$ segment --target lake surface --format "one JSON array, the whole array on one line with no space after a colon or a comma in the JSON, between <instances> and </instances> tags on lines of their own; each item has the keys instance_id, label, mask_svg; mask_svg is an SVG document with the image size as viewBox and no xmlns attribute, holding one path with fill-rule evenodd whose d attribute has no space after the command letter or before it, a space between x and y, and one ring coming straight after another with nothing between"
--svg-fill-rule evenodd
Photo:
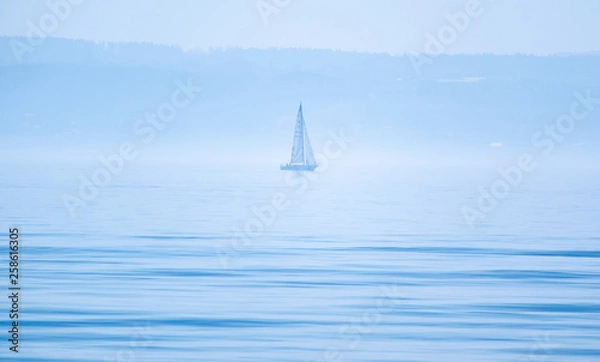
<instances>
[{"instance_id":1,"label":"lake surface","mask_svg":"<svg viewBox=\"0 0 600 362\"><path fill-rule=\"evenodd\" d=\"M309 181L306 191L285 181L285 174L276 169L236 171L196 167L131 168L105 186L94 199L78 209L78 217L70 217L61 199L65 192L77 195L79 174L90 174L96 166L18 166L0 177L1 214L4 228L19 226L21 242L21 340L19 357L9 354L7 338L2 338L1 360L38 361L508 361L599 361L600 355L600 186L597 174L551 176L543 170L524 181L483 221L469 228L460 209L476 202L479 187L494 181L494 173L449 171L330 170ZM273 205L273 198L290 203L274 215L255 216ZM4 313L2 330L9 328L8 313ZM8 312L8 302L0 304Z\"/></svg>"}]
</instances>

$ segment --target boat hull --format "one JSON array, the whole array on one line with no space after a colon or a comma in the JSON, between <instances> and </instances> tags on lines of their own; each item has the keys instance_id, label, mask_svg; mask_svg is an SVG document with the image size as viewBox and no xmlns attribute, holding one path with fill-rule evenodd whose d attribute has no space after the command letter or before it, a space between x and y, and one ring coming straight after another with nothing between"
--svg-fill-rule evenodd
<instances>
[{"instance_id":1,"label":"boat hull","mask_svg":"<svg viewBox=\"0 0 600 362\"><path fill-rule=\"evenodd\" d=\"M280 168L281 170L290 171L313 171L319 166L317 165L301 165L287 164L285 165L281 165Z\"/></svg>"}]
</instances>

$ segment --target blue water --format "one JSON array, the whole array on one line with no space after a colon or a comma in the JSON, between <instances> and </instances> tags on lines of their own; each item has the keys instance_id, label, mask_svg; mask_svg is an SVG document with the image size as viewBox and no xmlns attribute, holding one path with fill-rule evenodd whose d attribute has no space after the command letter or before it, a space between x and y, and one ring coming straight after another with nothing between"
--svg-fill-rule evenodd
<instances>
[{"instance_id":1,"label":"blue water","mask_svg":"<svg viewBox=\"0 0 600 362\"><path fill-rule=\"evenodd\" d=\"M79 174L92 172L95 166L72 167L49 165L41 167L17 166L0 178L2 228L19 226L21 240L21 343L18 358L8 352L8 342L1 342L0 359L26 361L542 361L600 361L600 187L597 175L550 177L542 171L530 177L481 222L471 228L466 225L459 208L477 198L477 188L493 180L493 173L449 171L331 170L310 181L306 192L287 184L279 169L238 171L197 168L130 168L110 183L72 219L60 199L65 192L76 194ZM280 192L291 202L263 231L237 242L233 234L255 217L250 206L264 207ZM8 328L7 313L2 312L3 330Z\"/></svg>"}]
</instances>

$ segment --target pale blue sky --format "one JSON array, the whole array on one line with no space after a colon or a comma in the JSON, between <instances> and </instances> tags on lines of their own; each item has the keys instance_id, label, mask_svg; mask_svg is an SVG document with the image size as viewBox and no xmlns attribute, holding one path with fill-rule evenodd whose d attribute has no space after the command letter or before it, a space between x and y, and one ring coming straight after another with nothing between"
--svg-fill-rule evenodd
<instances>
[{"instance_id":1,"label":"pale blue sky","mask_svg":"<svg viewBox=\"0 0 600 362\"><path fill-rule=\"evenodd\" d=\"M411 51L421 52L425 50L426 33L436 34L441 27L449 23L444 15L463 10L468 0L275 0L79 0L81 4L73 7L71 14L59 22L52 36L105 41L145 41L180 45L186 49L193 48L205 49L219 47L295 47L337 49L357 51L400 53ZM442 50L447 53L528 53L541 54L600 51L600 0L481 0L482 16L472 19L467 29ZM0 0L0 35L25 35L28 29L27 22L32 20L36 25L49 11L46 1ZM282 9L263 20L256 7L260 2L270 4L283 3ZM49 0L55 3L68 0Z\"/></svg>"}]
</instances>

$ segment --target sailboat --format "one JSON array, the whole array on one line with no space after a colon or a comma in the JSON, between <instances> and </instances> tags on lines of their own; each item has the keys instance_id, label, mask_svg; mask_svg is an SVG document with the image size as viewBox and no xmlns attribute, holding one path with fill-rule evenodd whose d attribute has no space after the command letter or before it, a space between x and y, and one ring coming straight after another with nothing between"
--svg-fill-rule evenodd
<instances>
[{"instance_id":1,"label":"sailboat","mask_svg":"<svg viewBox=\"0 0 600 362\"><path fill-rule=\"evenodd\" d=\"M310 142L305 122L303 117L302 104L300 104L295 128L292 151L290 163L281 166L280 170L303 171L312 171L316 169L318 165L314 157L313 151Z\"/></svg>"}]
</instances>

